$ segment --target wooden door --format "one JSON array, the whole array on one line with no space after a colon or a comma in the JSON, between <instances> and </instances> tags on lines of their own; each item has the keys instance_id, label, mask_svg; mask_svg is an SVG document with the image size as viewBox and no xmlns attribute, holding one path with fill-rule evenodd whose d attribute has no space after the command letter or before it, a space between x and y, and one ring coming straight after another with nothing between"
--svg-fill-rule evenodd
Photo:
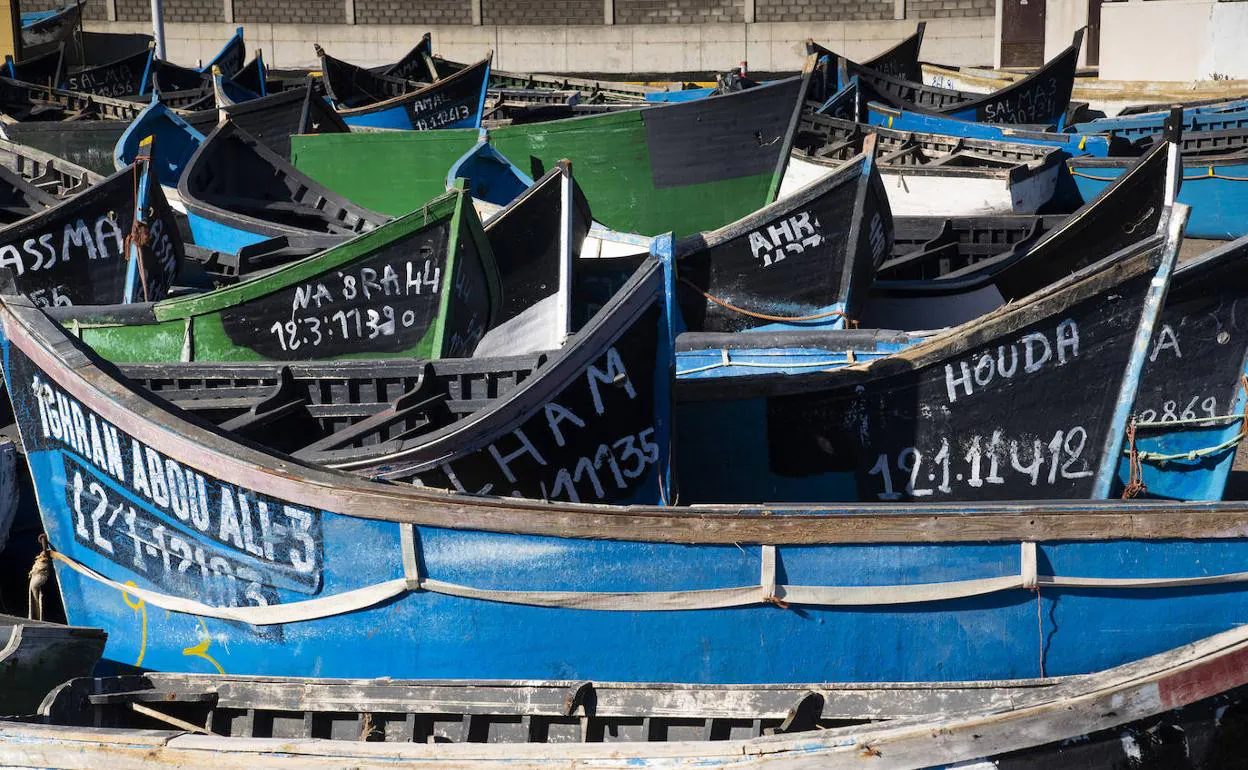
<instances>
[{"instance_id":1,"label":"wooden door","mask_svg":"<svg viewBox=\"0 0 1248 770\"><path fill-rule=\"evenodd\" d=\"M1002 67L1038 67L1044 63L1046 0L1003 0L1001 55Z\"/></svg>"},{"instance_id":2,"label":"wooden door","mask_svg":"<svg viewBox=\"0 0 1248 770\"><path fill-rule=\"evenodd\" d=\"M1101 24L1101 10L1102 0L1088 0L1088 20L1086 63L1090 67L1099 65L1099 48Z\"/></svg>"}]
</instances>

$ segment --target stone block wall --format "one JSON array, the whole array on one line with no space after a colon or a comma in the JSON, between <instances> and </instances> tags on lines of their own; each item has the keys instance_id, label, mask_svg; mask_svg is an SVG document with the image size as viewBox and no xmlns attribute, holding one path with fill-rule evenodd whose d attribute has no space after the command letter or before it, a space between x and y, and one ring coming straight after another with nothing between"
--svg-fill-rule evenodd
<instances>
[{"instance_id":1,"label":"stone block wall","mask_svg":"<svg viewBox=\"0 0 1248 770\"><path fill-rule=\"evenodd\" d=\"M163 0L162 5L164 17L167 22L191 22L220 23L225 21L223 3L219 0ZM150 15L150 1L148 5Z\"/></svg>"},{"instance_id":2,"label":"stone block wall","mask_svg":"<svg viewBox=\"0 0 1248 770\"><path fill-rule=\"evenodd\" d=\"M163 0L162 5L165 22L220 23L225 21L223 3L219 0ZM116 0L117 17L119 21L139 21L150 22L151 16L150 0Z\"/></svg>"},{"instance_id":3,"label":"stone block wall","mask_svg":"<svg viewBox=\"0 0 1248 770\"><path fill-rule=\"evenodd\" d=\"M601 25L603 21L603 0L482 0L482 19L484 24L505 26L550 24L555 25Z\"/></svg>"},{"instance_id":4,"label":"stone block wall","mask_svg":"<svg viewBox=\"0 0 1248 770\"><path fill-rule=\"evenodd\" d=\"M892 19L894 12L894 0L756 0L756 22L785 22L883 20ZM907 0L907 16L911 18L926 18L919 14L910 12L910 5L916 0ZM958 2L958 0L919 0L923 2ZM994 0L986 0L991 5Z\"/></svg>"},{"instance_id":5,"label":"stone block wall","mask_svg":"<svg viewBox=\"0 0 1248 770\"><path fill-rule=\"evenodd\" d=\"M21 12L32 12L59 9L64 7L68 4L68 0L25 0L21 5ZM83 18L90 20L104 20L108 17L104 0L85 0L83 10Z\"/></svg>"},{"instance_id":6,"label":"stone block wall","mask_svg":"<svg viewBox=\"0 0 1248 770\"><path fill-rule=\"evenodd\" d=\"M147 0L116 0L117 21L150 21L151 17L150 10L150 2Z\"/></svg>"},{"instance_id":7,"label":"stone block wall","mask_svg":"<svg viewBox=\"0 0 1248 770\"><path fill-rule=\"evenodd\" d=\"M234 0L234 22L241 24L249 23L324 24L342 24L346 22L345 3L341 0ZM200 0L204 2L219 2L219 0Z\"/></svg>"},{"instance_id":8,"label":"stone block wall","mask_svg":"<svg viewBox=\"0 0 1248 770\"><path fill-rule=\"evenodd\" d=\"M615 24L670 24L727 23L739 23L744 21L744 0L615 0Z\"/></svg>"},{"instance_id":9,"label":"stone block wall","mask_svg":"<svg viewBox=\"0 0 1248 770\"><path fill-rule=\"evenodd\" d=\"M735 23L744 22L744 0L614 0L616 25ZM551 25L601 25L603 21L603 0L482 0L482 22L486 25L510 26ZM761 23L784 22L873 21L894 19L894 0L756 0L755 20ZM472 25L471 0L355 0L355 23L371 25L402 24L423 25ZM345 24L345 0L234 0L235 23ZM995 0L906 0L906 19L989 17L995 14ZM222 0L164 0L166 22L218 23L225 21ZM118 21L145 21L150 19L150 0L116 0ZM92 21L106 18L105 0L86 0L84 16ZM66 0L27 0L22 7L28 11L61 7Z\"/></svg>"},{"instance_id":10,"label":"stone block wall","mask_svg":"<svg viewBox=\"0 0 1248 770\"><path fill-rule=\"evenodd\" d=\"M472 21L471 3L467 0L355 0L355 18L357 24L418 24L441 25L470 25Z\"/></svg>"},{"instance_id":11,"label":"stone block wall","mask_svg":"<svg viewBox=\"0 0 1248 770\"><path fill-rule=\"evenodd\" d=\"M981 17L990 17L995 15L995 0L906 0L907 17L924 19Z\"/></svg>"}]
</instances>

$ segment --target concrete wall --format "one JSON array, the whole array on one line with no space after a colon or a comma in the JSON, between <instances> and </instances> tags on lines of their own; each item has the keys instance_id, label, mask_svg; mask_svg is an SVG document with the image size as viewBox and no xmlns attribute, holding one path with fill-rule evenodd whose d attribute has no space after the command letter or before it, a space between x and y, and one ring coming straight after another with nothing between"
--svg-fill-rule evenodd
<instances>
[{"instance_id":1,"label":"concrete wall","mask_svg":"<svg viewBox=\"0 0 1248 770\"><path fill-rule=\"evenodd\" d=\"M495 53L495 67L514 71L619 73L721 71L746 60L752 70L796 70L802 65L805 39L812 37L834 50L856 59L868 58L914 32L915 19L882 21L669 25L651 24L512 26L244 23L249 54L262 47L267 64L276 67L315 66L312 44L318 41L332 55L367 67L392 62L409 50L425 31L432 31L435 51L449 59L464 61L480 59L491 48ZM922 51L927 60L966 65L990 63L993 56L993 17L929 20ZM165 30L170 59L187 65L211 58L239 23L187 23L166 21ZM89 22L87 30L151 33L147 22ZM282 0L305 5L309 0Z\"/></svg>"},{"instance_id":2,"label":"concrete wall","mask_svg":"<svg viewBox=\"0 0 1248 770\"><path fill-rule=\"evenodd\" d=\"M1206 80L1214 73L1235 78L1248 78L1248 3L1201 0L1133 0L1129 2L1106 3L1102 7L1102 24L1100 74L1102 78L1120 80Z\"/></svg>"},{"instance_id":3,"label":"concrete wall","mask_svg":"<svg viewBox=\"0 0 1248 770\"><path fill-rule=\"evenodd\" d=\"M1045 41L1044 57L1046 61L1052 58L1069 46L1074 34L1078 29L1086 26L1088 22L1088 0L1047 0L1046 8ZM1087 47L1086 36L1080 53L1079 66L1086 65Z\"/></svg>"}]
</instances>

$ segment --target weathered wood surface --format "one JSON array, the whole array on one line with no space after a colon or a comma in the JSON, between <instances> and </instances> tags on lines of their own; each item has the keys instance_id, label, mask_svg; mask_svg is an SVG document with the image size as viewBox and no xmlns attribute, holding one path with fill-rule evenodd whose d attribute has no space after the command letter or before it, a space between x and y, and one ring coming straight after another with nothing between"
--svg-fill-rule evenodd
<instances>
[{"instance_id":1,"label":"weathered wood surface","mask_svg":"<svg viewBox=\"0 0 1248 770\"><path fill-rule=\"evenodd\" d=\"M16 715L33 713L46 694L65 680L89 675L103 651L107 635L100 629L72 627L4 615L0 615L0 685L0 714Z\"/></svg>"},{"instance_id":2,"label":"weathered wood surface","mask_svg":"<svg viewBox=\"0 0 1248 770\"><path fill-rule=\"evenodd\" d=\"M846 767L918 768L1010 756L1013 766L1047 766L1085 744L1119 736L1119 754L1107 750L1082 766L1114 768L1131 755L1132 728L1183 722L1200 730L1190 747L1205 751L1191 758L1193 765L1215 752L1220 731L1232 738L1244 729L1241 713L1199 709L1206 704L1236 705L1248 677L1248 627L1241 627L1139 661L1089 675L1043 681L913 685L710 688L551 682L429 683L347 681L326 685L310 681L161 676L72 681L48 697L41 711L57 724L0 723L0 758L14 764L87 768L93 761L126 768L154 759L172 764L210 762L216 767L320 767L349 761L353 767L374 767L404 760L440 768L499 766L508 768L678 766L815 768ZM576 728L591 725L601 712L639 715L644 730L675 714L737 716L758 731L760 718L777 719L785 702L790 704L777 734L738 740L713 734L641 737L603 734L579 741ZM209 718L204 731L214 735L137 728L133 715L157 705L145 692L153 684L168 694L160 713L214 703L212 714L233 708L239 717L225 723ZM521 734L517 743L498 743L468 731L481 713L563 716L571 730L562 736ZM812 731L841 698L862 695L899 706L885 719ZM462 713L459 727L422 746L396 726L414 726L417 713ZM72 725L95 720L89 702L151 702L141 710L107 712L129 729ZM343 710L344 730L337 741L314 738L317 723L314 711ZM295 709L289 720L269 721L265 709ZM138 691L99 698L87 694L137 687ZM278 738L274 728L291 731Z\"/></svg>"}]
</instances>

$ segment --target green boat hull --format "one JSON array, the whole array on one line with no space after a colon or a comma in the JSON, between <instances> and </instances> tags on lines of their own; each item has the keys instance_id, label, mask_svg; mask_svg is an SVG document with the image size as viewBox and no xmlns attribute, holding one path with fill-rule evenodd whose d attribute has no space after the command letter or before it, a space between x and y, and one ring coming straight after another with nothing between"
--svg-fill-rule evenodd
<instances>
[{"instance_id":1,"label":"green boat hull","mask_svg":"<svg viewBox=\"0 0 1248 770\"><path fill-rule=\"evenodd\" d=\"M673 230L679 236L714 229L740 219L774 200L786 162L807 79L796 78L719 97L636 110L491 129L488 134L492 146L535 179L562 159L569 159L597 220L613 229L650 235ZM448 168L475 144L479 133L473 130L420 132L387 132L293 136L291 158L298 169L361 206L393 215L407 213L443 189Z\"/></svg>"},{"instance_id":2,"label":"green boat hull","mask_svg":"<svg viewBox=\"0 0 1248 770\"><path fill-rule=\"evenodd\" d=\"M412 213L332 249L291 264L263 276L205 294L153 303L103 308L70 308L57 313L58 319L106 359L121 363L157 363L183 360L233 361L416 357L430 359L467 355L499 311L498 273L490 247L466 191L458 189L438 197Z\"/></svg>"}]
</instances>

